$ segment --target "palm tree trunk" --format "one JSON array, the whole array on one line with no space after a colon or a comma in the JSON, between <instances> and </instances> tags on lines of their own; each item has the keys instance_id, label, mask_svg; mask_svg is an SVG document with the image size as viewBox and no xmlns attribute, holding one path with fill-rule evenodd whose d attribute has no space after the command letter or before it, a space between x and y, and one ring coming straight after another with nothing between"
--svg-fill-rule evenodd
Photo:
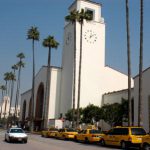
<instances>
[{"instance_id":1,"label":"palm tree trunk","mask_svg":"<svg viewBox=\"0 0 150 150\"><path fill-rule=\"evenodd\" d=\"M32 90L31 103L31 108L32 106L31 113L31 120L30 124L31 122L30 130L33 131L34 129L34 94L35 80L35 64L34 51L34 38L32 41L32 48L33 52L32 50L33 54L33 70L32 74L33 72L32 79Z\"/></svg>"},{"instance_id":2,"label":"palm tree trunk","mask_svg":"<svg viewBox=\"0 0 150 150\"><path fill-rule=\"evenodd\" d=\"M142 105L143 101L142 96L142 79L143 63L143 0L140 0L140 51L139 62L140 60L139 65L139 95L138 110L138 126L142 126Z\"/></svg>"},{"instance_id":3,"label":"palm tree trunk","mask_svg":"<svg viewBox=\"0 0 150 150\"><path fill-rule=\"evenodd\" d=\"M80 111L79 113L80 105L80 97L81 83L81 76L82 64L81 66L82 60L82 34L83 26L83 22L80 23L81 25L80 40L80 51L79 66L79 70L78 85L78 95L77 110L77 128L79 126L80 118Z\"/></svg>"},{"instance_id":4,"label":"palm tree trunk","mask_svg":"<svg viewBox=\"0 0 150 150\"><path fill-rule=\"evenodd\" d=\"M49 109L50 94L50 80L51 76L50 69L50 64L51 60L50 62L51 58L51 47L49 47L48 55L48 59L47 74L46 86L45 101L45 108L44 106L45 110L45 118L44 127L47 128L48 123Z\"/></svg>"},{"instance_id":5,"label":"palm tree trunk","mask_svg":"<svg viewBox=\"0 0 150 150\"><path fill-rule=\"evenodd\" d=\"M128 66L128 106L129 104L128 109L128 126L131 126L131 121L132 123L131 117L132 119L131 114L131 110L132 112L131 108L132 110L131 105L131 68L130 53L130 37L129 22L129 11L128 0L126 0L126 23L127 37L127 50L128 64L127 62ZM132 124L133 126L133 123Z\"/></svg>"},{"instance_id":6,"label":"palm tree trunk","mask_svg":"<svg viewBox=\"0 0 150 150\"><path fill-rule=\"evenodd\" d=\"M10 118L10 114L12 103L13 94L14 84L14 80L12 80L11 86L11 90L10 103L9 112L9 116Z\"/></svg>"},{"instance_id":7,"label":"palm tree trunk","mask_svg":"<svg viewBox=\"0 0 150 150\"><path fill-rule=\"evenodd\" d=\"M74 129L75 125L75 93L76 89L75 91L76 83L76 20L74 23L74 66L73 70L74 68L73 79L73 105L72 118L72 126Z\"/></svg>"},{"instance_id":8,"label":"palm tree trunk","mask_svg":"<svg viewBox=\"0 0 150 150\"><path fill-rule=\"evenodd\" d=\"M7 98L6 100L5 105L4 109L5 107L4 112L4 120L6 118L6 114L7 102Z\"/></svg>"},{"instance_id":9,"label":"palm tree trunk","mask_svg":"<svg viewBox=\"0 0 150 150\"><path fill-rule=\"evenodd\" d=\"M16 96L15 107L14 120L17 116L17 112L18 104L19 95L20 83L20 77L21 71L21 67L19 67L18 74L17 87ZM16 121L16 120L15 119L15 121Z\"/></svg>"}]
</instances>

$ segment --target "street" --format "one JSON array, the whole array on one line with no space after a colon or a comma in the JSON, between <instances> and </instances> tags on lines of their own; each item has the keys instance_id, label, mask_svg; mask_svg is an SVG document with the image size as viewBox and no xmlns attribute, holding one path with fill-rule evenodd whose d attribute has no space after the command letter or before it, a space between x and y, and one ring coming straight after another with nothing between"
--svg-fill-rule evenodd
<instances>
[{"instance_id":1,"label":"street","mask_svg":"<svg viewBox=\"0 0 150 150\"><path fill-rule=\"evenodd\" d=\"M71 141L67 141L55 139L49 138L44 138L39 135L37 135L29 134L28 144L16 143L8 143L4 141L4 132L0 132L0 150L92 150L119 150L119 147L118 149L116 148L101 147L100 145L93 144L89 144L79 143Z\"/></svg>"}]
</instances>

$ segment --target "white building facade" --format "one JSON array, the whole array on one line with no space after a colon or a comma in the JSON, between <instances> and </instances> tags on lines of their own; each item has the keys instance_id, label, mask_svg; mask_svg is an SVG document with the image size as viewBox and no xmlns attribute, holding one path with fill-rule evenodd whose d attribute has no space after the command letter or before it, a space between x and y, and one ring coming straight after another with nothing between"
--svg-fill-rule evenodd
<instances>
[{"instance_id":1,"label":"white building facade","mask_svg":"<svg viewBox=\"0 0 150 150\"><path fill-rule=\"evenodd\" d=\"M143 82L142 87L143 91L142 89L142 116L142 120L141 124L143 124L143 126L147 132L150 132L150 79L149 81L150 73L150 68L148 68L143 71L143 75L141 76L143 76L142 81ZM134 124L137 125L138 125L138 106L139 102L138 101L139 97L138 99L139 93L138 95L139 91L139 75L138 75L134 77L134 102L135 100L134 107L134 117L135 119Z\"/></svg>"},{"instance_id":2,"label":"white building facade","mask_svg":"<svg viewBox=\"0 0 150 150\"><path fill-rule=\"evenodd\" d=\"M101 15L101 4L89 1L83 0L78 0L73 3L69 8L69 13L73 10L81 11L82 8L86 11L91 11L93 15L93 20L89 22L84 21L83 27L82 40L82 62L81 77L80 100L80 107L86 107L90 103L96 105L101 106L102 99L102 95L109 92L126 89L128 85L128 77L124 74L117 71L105 65L105 23L103 18ZM75 96L76 106L77 104L78 88L79 68L80 46L80 24L76 21L76 43L74 43L74 26L72 23L66 23L64 30L63 57L62 55L62 68L57 68L51 67L51 77L50 81L51 85L50 89L49 106L49 113L48 115L49 119L56 119L60 117L64 117L67 111L72 108L73 96L73 84L74 52L74 44L76 45L76 74ZM35 123L40 127L43 109L43 103L46 84L46 67L42 67L42 68L36 76L35 79L35 97L34 101L35 105L35 110L34 114L35 118ZM22 109L20 120L27 118L29 113L31 94L31 90L22 94L21 99L21 111ZM38 110L41 110L40 114ZM43 94L38 94L41 92ZM26 101L26 104L23 102ZM132 85L133 87L133 80Z\"/></svg>"}]
</instances>

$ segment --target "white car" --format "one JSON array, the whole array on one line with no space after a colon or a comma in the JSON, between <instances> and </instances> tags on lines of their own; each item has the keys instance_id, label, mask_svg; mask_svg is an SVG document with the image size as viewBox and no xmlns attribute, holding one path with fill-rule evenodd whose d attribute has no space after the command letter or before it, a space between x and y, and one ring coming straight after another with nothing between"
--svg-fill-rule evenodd
<instances>
[{"instance_id":1,"label":"white car","mask_svg":"<svg viewBox=\"0 0 150 150\"><path fill-rule=\"evenodd\" d=\"M22 130L24 129L18 128L9 128L5 134L5 141L11 142L15 141L24 142L22 143L27 143L28 138L27 134Z\"/></svg>"}]
</instances>

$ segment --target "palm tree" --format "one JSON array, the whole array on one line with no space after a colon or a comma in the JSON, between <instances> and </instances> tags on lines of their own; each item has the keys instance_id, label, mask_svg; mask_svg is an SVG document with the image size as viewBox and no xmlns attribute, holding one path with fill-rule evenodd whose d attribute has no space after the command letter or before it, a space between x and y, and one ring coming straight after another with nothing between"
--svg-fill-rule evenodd
<instances>
[{"instance_id":1,"label":"palm tree","mask_svg":"<svg viewBox=\"0 0 150 150\"><path fill-rule=\"evenodd\" d=\"M11 91L10 102L9 111L9 115L10 117L10 112L12 104L13 92L14 86L14 82L16 79L16 77L14 73L12 72L10 72L10 76L11 84Z\"/></svg>"},{"instance_id":2,"label":"palm tree","mask_svg":"<svg viewBox=\"0 0 150 150\"><path fill-rule=\"evenodd\" d=\"M31 131L33 131L33 123L34 109L34 94L35 80L35 60L34 56L35 58L34 51L34 43L35 41L39 41L39 38L40 34L37 27L32 27L28 30L27 35L27 39L33 40L32 41L32 46L33 60L33 68L32 83L32 89L31 104L32 108L31 117L31 125L30 128L31 126Z\"/></svg>"},{"instance_id":3,"label":"palm tree","mask_svg":"<svg viewBox=\"0 0 150 150\"><path fill-rule=\"evenodd\" d=\"M0 120L2 117L2 105L4 93L5 89L6 91L6 86L5 85L1 85L0 88L2 93L1 96L2 94L1 103L1 107Z\"/></svg>"},{"instance_id":4,"label":"palm tree","mask_svg":"<svg viewBox=\"0 0 150 150\"><path fill-rule=\"evenodd\" d=\"M143 103L142 94L142 79L143 63L143 0L140 0L140 48L139 63L139 92L138 107L138 126L141 126L142 124L142 101Z\"/></svg>"},{"instance_id":5,"label":"palm tree","mask_svg":"<svg viewBox=\"0 0 150 150\"><path fill-rule=\"evenodd\" d=\"M8 82L10 77L9 76L9 72L5 72L7 73L4 73L4 77L6 90L6 95L8 95Z\"/></svg>"},{"instance_id":6,"label":"palm tree","mask_svg":"<svg viewBox=\"0 0 150 150\"><path fill-rule=\"evenodd\" d=\"M18 101L19 99L20 85L20 83L21 69L22 68L25 66L25 63L21 60L25 58L25 55L22 53L20 53L16 56L19 58L19 62L17 63L18 69L18 74L17 85L16 98L15 102L15 106L14 119L16 115L17 118Z\"/></svg>"},{"instance_id":7,"label":"palm tree","mask_svg":"<svg viewBox=\"0 0 150 150\"><path fill-rule=\"evenodd\" d=\"M78 85L78 93L77 108L77 126L79 126L80 116L79 107L80 109L80 94L81 80L81 75L82 65L81 67L82 61L82 38L83 26L84 20L89 21L93 20L92 19L92 16L86 11L85 13L84 9L81 9L81 12L80 12L77 20L80 24L80 49L79 64L79 70Z\"/></svg>"},{"instance_id":8,"label":"palm tree","mask_svg":"<svg viewBox=\"0 0 150 150\"><path fill-rule=\"evenodd\" d=\"M126 0L126 24L127 38L127 50L128 64L127 62L128 66L128 102L129 100L128 105L128 126L131 126L131 121L133 126L133 123L131 119L132 118L131 115L131 68L130 53L130 38L129 23L129 11L128 0Z\"/></svg>"},{"instance_id":9,"label":"palm tree","mask_svg":"<svg viewBox=\"0 0 150 150\"><path fill-rule=\"evenodd\" d=\"M43 45L44 47L48 47L49 48L48 53L48 60L47 69L47 73L46 88L45 96L44 109L45 111L43 115L45 116L44 121L44 127L47 127L48 117L49 104L50 90L50 80L51 76L50 72L51 60L51 49L53 48L57 49L57 48L59 44L54 38L53 36L48 36L47 38L43 40Z\"/></svg>"},{"instance_id":10,"label":"palm tree","mask_svg":"<svg viewBox=\"0 0 150 150\"><path fill-rule=\"evenodd\" d=\"M73 73L73 102L72 117L72 126L74 129L75 125L75 94L76 80L76 22L78 18L79 14L79 12L74 10L75 11L70 12L70 15L66 16L65 19L66 21L71 22L74 26L74 58Z\"/></svg>"}]
</instances>

